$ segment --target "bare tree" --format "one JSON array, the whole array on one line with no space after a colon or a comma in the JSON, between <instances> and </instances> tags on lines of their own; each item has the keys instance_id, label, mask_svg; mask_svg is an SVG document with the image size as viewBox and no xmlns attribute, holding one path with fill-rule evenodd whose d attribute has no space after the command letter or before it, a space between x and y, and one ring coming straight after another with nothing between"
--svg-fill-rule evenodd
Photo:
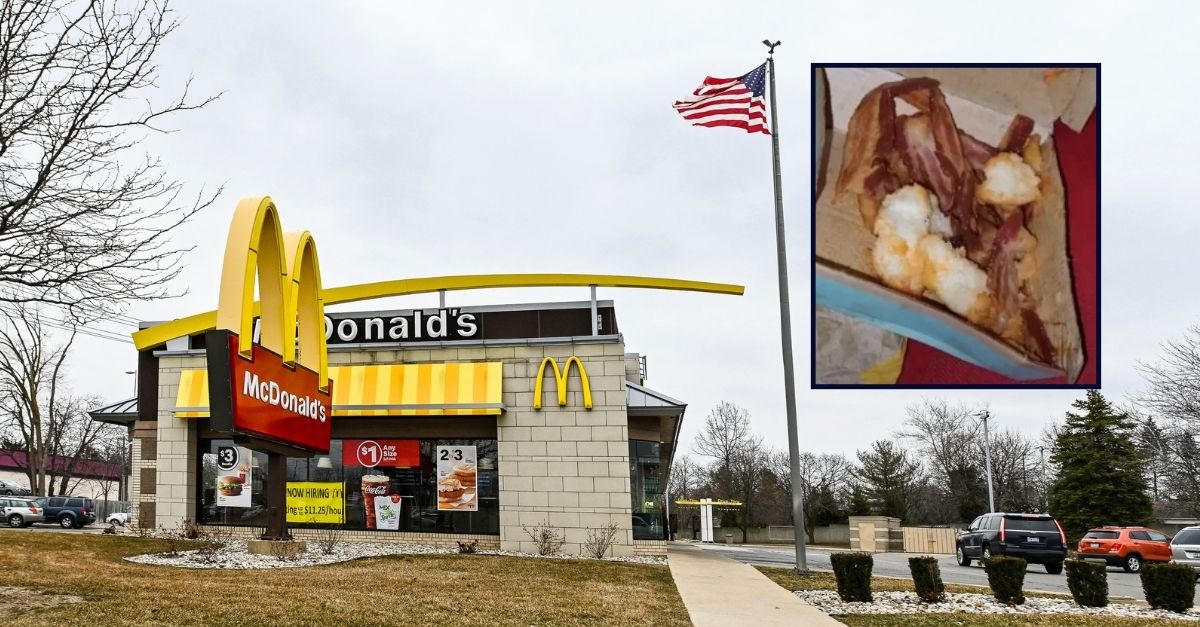
<instances>
[{"instance_id":1,"label":"bare tree","mask_svg":"<svg viewBox=\"0 0 1200 627\"><path fill-rule=\"evenodd\" d=\"M708 414L701 432L696 438L692 449L698 454L715 458L718 464L724 467L729 467L739 449L751 438L750 415L748 411L730 402L722 401Z\"/></svg>"},{"instance_id":2,"label":"bare tree","mask_svg":"<svg viewBox=\"0 0 1200 627\"><path fill-rule=\"evenodd\" d=\"M1137 400L1144 410L1171 424L1184 423L1193 431L1200 431L1200 326L1193 326L1184 335L1182 339L1168 342L1163 346L1160 361L1152 363L1138 363L1137 368L1149 384L1149 388Z\"/></svg>"},{"instance_id":3,"label":"bare tree","mask_svg":"<svg viewBox=\"0 0 1200 627\"><path fill-rule=\"evenodd\" d=\"M983 512L987 505L986 496L985 444L977 409L961 405L953 405L942 399L923 399L921 403L908 406L905 427L898 435L919 444L928 475L939 496L936 500L922 504L920 516L932 522L964 522ZM1009 429L992 431L991 436L992 480L996 504L1001 510L1020 511L1040 509L1039 504L1043 502L1040 471L1035 453L1037 447L1032 440L1018 432Z\"/></svg>"},{"instance_id":4,"label":"bare tree","mask_svg":"<svg viewBox=\"0 0 1200 627\"><path fill-rule=\"evenodd\" d=\"M102 447L107 439L118 437L122 429L118 426L93 421L86 411L101 404L100 398L66 395L58 401L50 414L48 443L50 451L50 459L54 461L47 470L52 492L56 494L73 494L82 480L81 472L87 462L104 462ZM57 480L57 488L53 485Z\"/></svg>"},{"instance_id":5,"label":"bare tree","mask_svg":"<svg viewBox=\"0 0 1200 627\"><path fill-rule=\"evenodd\" d=\"M670 467L667 485L670 498L675 499L691 499L697 497L702 483L702 474L703 470L698 464L685 454L679 454Z\"/></svg>"},{"instance_id":6,"label":"bare tree","mask_svg":"<svg viewBox=\"0 0 1200 627\"><path fill-rule=\"evenodd\" d=\"M702 429L693 446L695 453L715 458L709 470L709 486L719 497L736 498L742 502L738 518L744 535L750 525L759 492L770 477L768 461L769 451L764 445L761 436L754 435L750 428L750 413L733 403L722 401L709 414Z\"/></svg>"},{"instance_id":7,"label":"bare tree","mask_svg":"<svg viewBox=\"0 0 1200 627\"><path fill-rule=\"evenodd\" d=\"M803 485L805 527L809 543L815 543L815 526L831 522L841 514L841 504L848 492L853 478L853 466L843 454L801 452L798 458L798 465ZM771 466L773 474L788 502L789 522L795 522L790 520L790 501L792 489L789 456L787 450L776 450L771 457Z\"/></svg>"},{"instance_id":8,"label":"bare tree","mask_svg":"<svg viewBox=\"0 0 1200 627\"><path fill-rule=\"evenodd\" d=\"M153 57L176 26L164 0L17 0L0 2L0 303L42 302L63 307L73 318L97 318L121 312L125 302L171 296L167 283L179 273L181 255L188 250L172 247L168 239L184 222L216 198L201 191L191 201L181 202L182 184L166 176L162 163L149 155L137 159L136 148L146 132L170 132L159 125L171 114L197 109L213 101L214 97L192 100L186 84L178 97L157 105L151 102L159 73Z\"/></svg>"},{"instance_id":9,"label":"bare tree","mask_svg":"<svg viewBox=\"0 0 1200 627\"><path fill-rule=\"evenodd\" d=\"M16 433L27 454L27 472L32 490L37 494L48 494L48 468L52 453L52 410L59 402L59 388L64 361L74 337L73 331L65 343L59 346L52 345L37 310L19 306L14 316L0 319L0 399L0 419L6 431Z\"/></svg>"}]
</instances>

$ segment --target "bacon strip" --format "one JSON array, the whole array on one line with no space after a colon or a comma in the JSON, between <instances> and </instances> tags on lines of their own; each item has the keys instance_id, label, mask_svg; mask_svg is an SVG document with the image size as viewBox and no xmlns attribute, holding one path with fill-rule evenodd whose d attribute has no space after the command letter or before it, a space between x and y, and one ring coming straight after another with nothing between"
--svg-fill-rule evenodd
<instances>
[{"instance_id":1,"label":"bacon strip","mask_svg":"<svg viewBox=\"0 0 1200 627\"><path fill-rule=\"evenodd\" d=\"M887 171L887 156L892 150L894 131L894 105L888 95L888 83L873 89L862 99L852 115L847 132L842 164L836 186L836 194L840 198L848 194L859 194L870 193L870 187L877 185Z\"/></svg>"},{"instance_id":2,"label":"bacon strip","mask_svg":"<svg viewBox=\"0 0 1200 627\"><path fill-rule=\"evenodd\" d=\"M974 137L966 132L960 131L960 139L962 143L964 155L968 162L976 173L982 174L986 161L1000 152L996 148L985 142Z\"/></svg>"},{"instance_id":3,"label":"bacon strip","mask_svg":"<svg viewBox=\"0 0 1200 627\"><path fill-rule=\"evenodd\" d=\"M997 231L993 243L991 253L986 265L989 289L994 296L1001 311L1015 314L1020 306L1020 282L1016 263L1020 252L1016 246L1023 224L1022 212L1013 212Z\"/></svg>"},{"instance_id":4,"label":"bacon strip","mask_svg":"<svg viewBox=\"0 0 1200 627\"><path fill-rule=\"evenodd\" d=\"M1034 125L1034 121L1030 118L1021 114L1017 114L1013 119L1000 141L998 148L999 152L1011 152L1020 153L1026 141L1032 132Z\"/></svg>"},{"instance_id":5,"label":"bacon strip","mask_svg":"<svg viewBox=\"0 0 1200 627\"><path fill-rule=\"evenodd\" d=\"M1056 364L1056 352L1043 323L1034 309L1028 307L1021 310L1021 314L1026 332L1033 338L1042 361L1047 364Z\"/></svg>"}]
</instances>

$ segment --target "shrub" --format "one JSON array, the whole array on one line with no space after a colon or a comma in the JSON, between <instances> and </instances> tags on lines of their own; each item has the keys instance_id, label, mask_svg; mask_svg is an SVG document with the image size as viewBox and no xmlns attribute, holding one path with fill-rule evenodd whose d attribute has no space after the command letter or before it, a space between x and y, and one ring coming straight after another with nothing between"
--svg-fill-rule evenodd
<instances>
[{"instance_id":1,"label":"shrub","mask_svg":"<svg viewBox=\"0 0 1200 627\"><path fill-rule=\"evenodd\" d=\"M202 538L203 531L199 525L191 518L186 518L178 524L176 532L180 539L187 540L196 540Z\"/></svg>"},{"instance_id":2,"label":"shrub","mask_svg":"<svg viewBox=\"0 0 1200 627\"><path fill-rule=\"evenodd\" d=\"M908 560L917 595L924 601L930 603L937 603L945 600L944 586L940 576L940 570L937 559L931 556L912 557Z\"/></svg>"},{"instance_id":3,"label":"shrub","mask_svg":"<svg viewBox=\"0 0 1200 627\"><path fill-rule=\"evenodd\" d=\"M140 538L145 538L152 537L156 531L153 526L146 526L142 525L139 519L130 517L130 521L126 523L126 527L131 533Z\"/></svg>"},{"instance_id":4,"label":"shrub","mask_svg":"<svg viewBox=\"0 0 1200 627\"><path fill-rule=\"evenodd\" d=\"M1082 606L1091 607L1104 607L1108 605L1108 590L1106 574L1107 565L1102 562L1088 562L1084 560L1066 560L1065 565L1069 589L1076 603Z\"/></svg>"},{"instance_id":5,"label":"shrub","mask_svg":"<svg viewBox=\"0 0 1200 627\"><path fill-rule=\"evenodd\" d=\"M1180 613L1184 612L1193 606L1194 601L1196 572L1193 567L1181 564L1168 563L1166 564L1148 564L1142 567L1140 574L1142 585L1147 603L1154 609L1164 609Z\"/></svg>"},{"instance_id":6,"label":"shrub","mask_svg":"<svg viewBox=\"0 0 1200 627\"><path fill-rule=\"evenodd\" d=\"M870 588L873 559L871 554L863 552L833 552L830 557L835 576L839 597L846 602L858 601L863 602L872 602L872 596Z\"/></svg>"},{"instance_id":7,"label":"shrub","mask_svg":"<svg viewBox=\"0 0 1200 627\"><path fill-rule=\"evenodd\" d=\"M336 527L330 526L317 528L313 533L314 543L323 555L332 555L342 540L341 532Z\"/></svg>"},{"instance_id":8,"label":"shrub","mask_svg":"<svg viewBox=\"0 0 1200 627\"><path fill-rule=\"evenodd\" d=\"M465 554L473 554L477 553L478 547L478 540L473 540L468 542L456 541L460 553Z\"/></svg>"},{"instance_id":9,"label":"shrub","mask_svg":"<svg viewBox=\"0 0 1200 627\"><path fill-rule=\"evenodd\" d=\"M269 550L272 556L282 562L296 561L304 551L303 546L298 545L293 537L289 537L285 539L272 541L269 545Z\"/></svg>"},{"instance_id":10,"label":"shrub","mask_svg":"<svg viewBox=\"0 0 1200 627\"><path fill-rule=\"evenodd\" d=\"M565 542L565 538L556 529L544 521L531 529L524 526L522 528L525 534L531 538L537 548L539 555L545 556L557 553Z\"/></svg>"},{"instance_id":11,"label":"shrub","mask_svg":"<svg viewBox=\"0 0 1200 627\"><path fill-rule=\"evenodd\" d=\"M212 564L219 562L219 550L231 542L234 534L230 528L217 526L207 530L197 528L199 534L197 549L197 554L200 560L205 563Z\"/></svg>"},{"instance_id":12,"label":"shrub","mask_svg":"<svg viewBox=\"0 0 1200 627\"><path fill-rule=\"evenodd\" d=\"M611 522L597 529L587 528L585 541L581 547L581 554L597 559L603 559L615 541L616 536L619 530L617 523Z\"/></svg>"},{"instance_id":13,"label":"shrub","mask_svg":"<svg viewBox=\"0 0 1200 627\"><path fill-rule=\"evenodd\" d=\"M1022 588L1027 565L1026 561L1021 558L1001 556L996 556L982 561L987 575L989 585L995 598L1006 605L1019 605L1025 602Z\"/></svg>"}]
</instances>

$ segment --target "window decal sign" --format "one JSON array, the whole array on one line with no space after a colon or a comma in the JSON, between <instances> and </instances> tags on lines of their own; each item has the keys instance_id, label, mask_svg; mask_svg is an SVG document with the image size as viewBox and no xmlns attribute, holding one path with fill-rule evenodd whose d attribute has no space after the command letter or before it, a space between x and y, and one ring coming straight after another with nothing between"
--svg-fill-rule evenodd
<instances>
[{"instance_id":1,"label":"window decal sign","mask_svg":"<svg viewBox=\"0 0 1200 627\"><path fill-rule=\"evenodd\" d=\"M438 510L449 511L478 511L477 485L476 446L436 446Z\"/></svg>"},{"instance_id":2,"label":"window decal sign","mask_svg":"<svg viewBox=\"0 0 1200 627\"><path fill-rule=\"evenodd\" d=\"M343 448L342 461L343 466L359 466L368 468L381 467L415 467L420 465L419 440L383 439L374 439L372 440L343 440Z\"/></svg>"},{"instance_id":3,"label":"window decal sign","mask_svg":"<svg viewBox=\"0 0 1200 627\"><path fill-rule=\"evenodd\" d=\"M223 507L242 507L247 508L251 506L252 486L252 452L244 447L230 446L220 446L217 451L216 458L217 467L216 488L216 505Z\"/></svg>"},{"instance_id":4,"label":"window decal sign","mask_svg":"<svg viewBox=\"0 0 1200 627\"><path fill-rule=\"evenodd\" d=\"M286 488L286 522L305 523L342 524L345 520L345 501L343 484L339 482L288 482Z\"/></svg>"}]
</instances>

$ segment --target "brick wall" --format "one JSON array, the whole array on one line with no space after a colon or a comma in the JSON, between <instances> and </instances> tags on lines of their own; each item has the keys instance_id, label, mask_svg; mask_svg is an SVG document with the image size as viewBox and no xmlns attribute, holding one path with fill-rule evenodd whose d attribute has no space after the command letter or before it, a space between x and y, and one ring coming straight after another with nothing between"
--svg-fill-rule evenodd
<instances>
[{"instance_id":1,"label":"brick wall","mask_svg":"<svg viewBox=\"0 0 1200 627\"><path fill-rule=\"evenodd\" d=\"M478 550L500 550L499 536L493 535L467 534L449 534L389 531L340 530L336 533L341 540L349 542L392 542L435 546L450 548L458 548L458 542L478 541ZM201 525L204 530L217 530L239 538L255 538L261 530L251 527L233 527ZM315 541L318 530L291 528L290 530L295 539L310 542Z\"/></svg>"},{"instance_id":2,"label":"brick wall","mask_svg":"<svg viewBox=\"0 0 1200 627\"><path fill-rule=\"evenodd\" d=\"M633 550L635 555L644 556L666 557L667 553L667 546L665 541L661 540L634 540Z\"/></svg>"}]
</instances>

